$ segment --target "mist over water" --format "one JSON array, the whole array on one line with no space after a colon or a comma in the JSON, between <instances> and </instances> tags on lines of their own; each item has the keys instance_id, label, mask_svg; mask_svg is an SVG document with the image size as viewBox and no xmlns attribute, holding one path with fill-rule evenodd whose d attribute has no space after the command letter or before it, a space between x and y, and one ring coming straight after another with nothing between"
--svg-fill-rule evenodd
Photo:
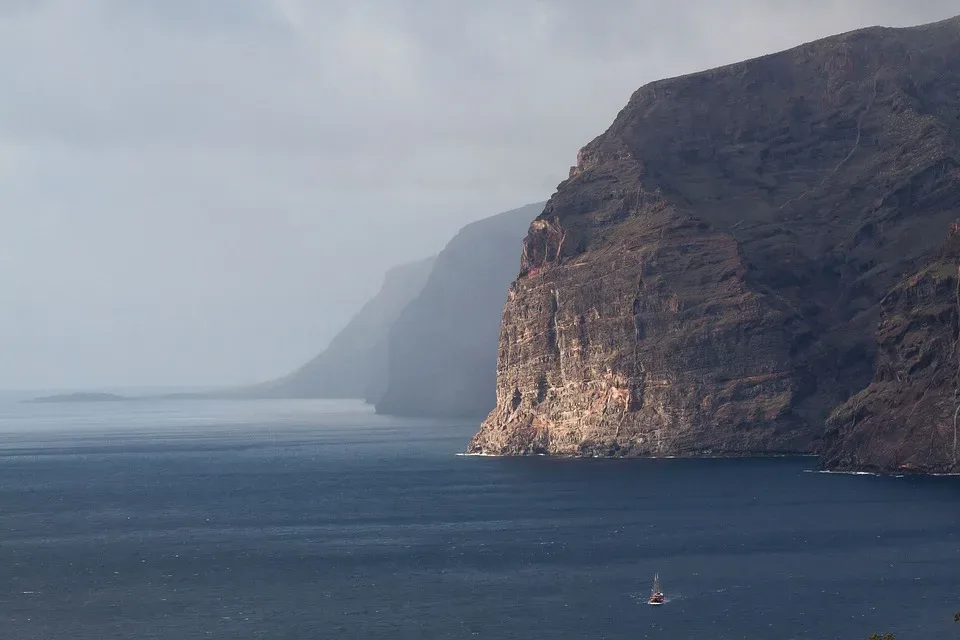
<instances>
[{"instance_id":1,"label":"mist over water","mask_svg":"<svg viewBox=\"0 0 960 640\"><path fill-rule=\"evenodd\" d=\"M319 401L194 401L61 405L0 404L0 612L4 638L27 639L362 638L861 638L886 629L903 638L950 637L952 613L960 602L957 498L960 478L897 479L805 473L814 463L809 459L720 461L511 459L457 456L477 425L390 419L373 415L362 404ZM662 577L668 602L658 609L644 604L655 571Z\"/></svg>"},{"instance_id":2,"label":"mist over water","mask_svg":"<svg viewBox=\"0 0 960 640\"><path fill-rule=\"evenodd\" d=\"M612 0L603 6L570 2L0 0L0 640L542 639L864 640L877 631L903 640L960 637L960 477L870 477L816 473L814 458L719 460L581 460L463 454L478 424L376 416L371 406L350 400L161 400L142 397L255 385L263 396L381 395L380 409L391 414L468 415L493 402L498 337L507 285L520 272L521 236L568 175L578 150L610 126L641 84L771 53L834 33L874 25L913 26L957 13L956 0L691 1ZM665 193L738 209L732 220L712 229L748 229L759 247L780 245L741 213L738 190L714 189L691 168L704 158L772 204L783 183L785 208L826 182L841 201L854 193L920 214L904 238L944 215L951 167L925 152L948 147L939 134L954 125L912 127L933 112L926 100L950 84L899 77L884 54L869 99L857 110L856 78L868 71L856 53L856 35L837 47L834 111L811 115L779 64L738 68L744 88L792 88L747 127L722 123L646 164L625 136L624 147L648 175L679 170ZM899 245L876 238L860 247L896 246L895 265L849 259L836 277L858 279L849 299L860 331L867 297L862 278L890 276L913 260ZM603 194L603 176L587 176L593 185L569 203L571 216L631 192L623 180ZM105 391L136 401L31 404L23 400L74 391ZM437 268L391 290L386 272L439 254ZM603 246L614 227L576 239L580 246L654 256L630 241ZM539 202L502 228L488 217L524 203ZM771 262L778 287L804 251ZM894 105L896 130L870 125L882 105ZM647 605L655 573L662 578L666 603ZM848 249L880 219L839 238ZM844 184L846 172L868 167L870 180ZM784 160L782 182L758 157ZM604 309L610 287L601 276L594 292ZM924 136L905 146L898 141L910 127Z\"/></svg>"}]
</instances>

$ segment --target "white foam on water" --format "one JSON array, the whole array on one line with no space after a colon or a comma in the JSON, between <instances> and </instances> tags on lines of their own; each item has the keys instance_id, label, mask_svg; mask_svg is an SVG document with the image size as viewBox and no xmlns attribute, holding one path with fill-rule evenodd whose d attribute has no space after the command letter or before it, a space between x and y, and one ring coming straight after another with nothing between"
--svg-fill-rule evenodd
<instances>
[{"instance_id":1,"label":"white foam on water","mask_svg":"<svg viewBox=\"0 0 960 640\"><path fill-rule=\"evenodd\" d=\"M454 454L455 456L466 457L480 457L503 458L513 457L517 458L528 457L544 457L548 454L541 453L519 456L512 456L500 454L482 453L475 453L462 452ZM555 457L561 457L560 455Z\"/></svg>"},{"instance_id":2,"label":"white foam on water","mask_svg":"<svg viewBox=\"0 0 960 640\"><path fill-rule=\"evenodd\" d=\"M891 478L903 478L907 477L907 474L887 474L875 472L859 471L843 471L821 470L805 470L806 473L813 473L835 475L848 475L869 476ZM919 476L956 476L960 474L915 474Z\"/></svg>"}]
</instances>

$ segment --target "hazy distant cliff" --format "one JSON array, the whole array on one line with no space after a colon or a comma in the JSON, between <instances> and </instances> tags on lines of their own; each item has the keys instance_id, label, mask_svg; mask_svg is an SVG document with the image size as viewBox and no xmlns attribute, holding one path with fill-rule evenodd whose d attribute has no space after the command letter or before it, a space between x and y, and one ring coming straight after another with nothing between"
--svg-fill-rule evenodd
<instances>
[{"instance_id":1,"label":"hazy distant cliff","mask_svg":"<svg viewBox=\"0 0 960 640\"><path fill-rule=\"evenodd\" d=\"M525 236L520 274L510 288L500 332L496 406L470 445L470 451L512 454L539 452L582 455L680 455L803 452L814 450L829 411L871 382L881 299L903 277L932 256L960 205L960 19L909 29L874 28L841 35L743 63L647 85L636 92L608 130L581 150L576 164Z\"/></svg>"},{"instance_id":2,"label":"hazy distant cliff","mask_svg":"<svg viewBox=\"0 0 960 640\"><path fill-rule=\"evenodd\" d=\"M530 223L543 209L542 201L467 225L453 238L439 255L427 282L419 296L405 308L389 332L389 373L385 392L376 405L376 412L397 415L439 417L482 417L494 406L497 342L500 320L508 286L518 270L522 238Z\"/></svg>"},{"instance_id":3,"label":"hazy distant cliff","mask_svg":"<svg viewBox=\"0 0 960 640\"><path fill-rule=\"evenodd\" d=\"M371 401L379 397L385 388L387 369L387 334L404 307L421 292L436 259L432 257L417 262L397 267L389 271L378 294L362 307L341 332L336 335L325 350L297 370L281 379L242 390L239 395L260 397L329 398L356 398Z\"/></svg>"},{"instance_id":4,"label":"hazy distant cliff","mask_svg":"<svg viewBox=\"0 0 960 640\"><path fill-rule=\"evenodd\" d=\"M960 394L960 283L957 278L960 267L960 224L954 224L944 248L919 271L903 279L883 298L881 319L876 334L878 353L873 381L836 410L830 418L822 454L822 465L827 469L951 473L960 473Z\"/></svg>"}]
</instances>

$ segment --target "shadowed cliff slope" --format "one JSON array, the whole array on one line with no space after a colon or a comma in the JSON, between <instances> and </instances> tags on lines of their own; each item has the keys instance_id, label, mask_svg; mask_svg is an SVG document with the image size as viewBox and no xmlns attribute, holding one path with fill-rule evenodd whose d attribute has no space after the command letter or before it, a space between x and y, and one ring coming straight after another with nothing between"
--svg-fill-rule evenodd
<instances>
[{"instance_id":1,"label":"shadowed cliff slope","mask_svg":"<svg viewBox=\"0 0 960 640\"><path fill-rule=\"evenodd\" d=\"M418 295L425 285L436 258L432 257L392 269L386 275L382 286L377 295L364 305L340 333L335 336L323 352L292 373L278 380L236 391L232 394L247 397L298 398L354 398L372 401L380 397L385 387L387 371L387 336L390 328L406 305Z\"/></svg>"},{"instance_id":2,"label":"shadowed cliff slope","mask_svg":"<svg viewBox=\"0 0 960 640\"><path fill-rule=\"evenodd\" d=\"M960 326L958 322L960 310L960 224L955 223L942 250L919 271L902 280L882 299L882 317L876 335L878 354L874 378L871 384L838 408L830 418L820 463L829 470L850 470L943 473L960 473L958 432L960 413Z\"/></svg>"},{"instance_id":3,"label":"shadowed cliff slope","mask_svg":"<svg viewBox=\"0 0 960 640\"><path fill-rule=\"evenodd\" d=\"M419 296L405 308L389 333L389 371L386 392L376 404L377 413L410 416L441 417L482 417L494 406L498 331L507 288L517 272L522 239L530 223L543 209L542 201L467 225L457 234L439 255L428 280Z\"/></svg>"},{"instance_id":4,"label":"shadowed cliff slope","mask_svg":"<svg viewBox=\"0 0 960 640\"><path fill-rule=\"evenodd\" d=\"M868 384L872 377L879 303L889 289L936 249L960 205L960 19L907 29L872 28L836 36L764 57L700 73L651 83L637 91L609 129L579 152L577 164L532 225L524 242L521 273L510 289L500 333L496 407L470 445L470 451L506 454L643 455L731 455L812 451L831 409Z\"/></svg>"}]
</instances>

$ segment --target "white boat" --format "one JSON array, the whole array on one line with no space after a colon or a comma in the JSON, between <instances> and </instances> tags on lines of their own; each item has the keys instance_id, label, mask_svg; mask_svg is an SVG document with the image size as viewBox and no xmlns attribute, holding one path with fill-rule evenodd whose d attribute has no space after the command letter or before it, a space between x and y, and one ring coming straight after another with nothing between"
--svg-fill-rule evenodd
<instances>
[{"instance_id":1,"label":"white boat","mask_svg":"<svg viewBox=\"0 0 960 640\"><path fill-rule=\"evenodd\" d=\"M665 600L658 574L655 574L650 598L648 602L651 605L660 605L664 604Z\"/></svg>"}]
</instances>

